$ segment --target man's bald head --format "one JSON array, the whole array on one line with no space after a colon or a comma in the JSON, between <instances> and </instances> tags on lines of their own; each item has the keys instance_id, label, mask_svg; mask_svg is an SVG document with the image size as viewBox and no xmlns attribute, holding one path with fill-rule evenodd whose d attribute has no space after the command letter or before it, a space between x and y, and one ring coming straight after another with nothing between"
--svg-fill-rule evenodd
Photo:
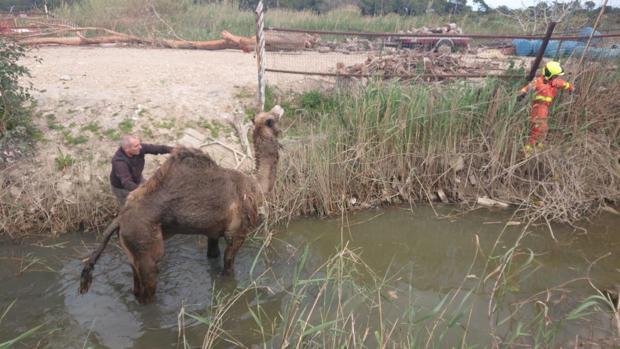
<instances>
[{"instance_id":1,"label":"man's bald head","mask_svg":"<svg viewBox=\"0 0 620 349\"><path fill-rule=\"evenodd\" d=\"M124 135L121 139L120 144L121 148L122 148L126 155L130 157L135 155L139 155L141 148L140 140L139 138L132 135Z\"/></svg>"}]
</instances>

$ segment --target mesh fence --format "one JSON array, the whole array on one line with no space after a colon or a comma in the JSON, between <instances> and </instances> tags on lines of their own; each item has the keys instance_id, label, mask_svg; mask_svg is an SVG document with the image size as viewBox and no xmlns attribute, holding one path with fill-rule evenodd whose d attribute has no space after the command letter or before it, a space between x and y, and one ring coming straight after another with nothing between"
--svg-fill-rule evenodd
<instances>
[{"instance_id":1,"label":"mesh fence","mask_svg":"<svg viewBox=\"0 0 620 349\"><path fill-rule=\"evenodd\" d=\"M381 78L398 78L402 80L421 80L426 81L494 77L509 79L522 79L529 72L534 55L539 51L543 36L515 35L466 35L452 23L438 28L424 28L406 33L368 33L311 31L276 28L266 28L266 71L270 82L277 81L282 75L293 74L327 78L327 79L376 77ZM580 54L576 46L586 41L587 35L555 35L545 51L545 59L559 58L565 61ZM620 34L611 33L597 39L605 44L605 48L600 48L600 54L620 57L620 49L615 49L610 42L619 38ZM529 45L530 55L522 53L524 45Z\"/></svg>"}]
</instances>

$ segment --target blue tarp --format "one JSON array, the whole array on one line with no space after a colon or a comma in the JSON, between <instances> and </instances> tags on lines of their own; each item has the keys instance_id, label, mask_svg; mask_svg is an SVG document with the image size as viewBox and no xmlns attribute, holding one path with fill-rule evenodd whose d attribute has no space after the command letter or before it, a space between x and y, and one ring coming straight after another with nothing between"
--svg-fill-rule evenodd
<instances>
[{"instance_id":1,"label":"blue tarp","mask_svg":"<svg viewBox=\"0 0 620 349\"><path fill-rule=\"evenodd\" d=\"M576 41L563 41L553 40L549 41L544 53L544 57L555 57L557 53L560 56L567 56L573 54L581 56L585 48L585 43L594 29L590 27L585 27L580 30L579 35L583 38ZM518 56L535 56L538 52L542 44L542 40L513 39L512 43L515 48L515 54ZM587 55L589 58L610 59L620 57L620 49L616 48L603 48L589 47ZM593 44L600 41L600 39L592 39L591 43ZM600 35L600 32L594 32L594 35Z\"/></svg>"}]
</instances>

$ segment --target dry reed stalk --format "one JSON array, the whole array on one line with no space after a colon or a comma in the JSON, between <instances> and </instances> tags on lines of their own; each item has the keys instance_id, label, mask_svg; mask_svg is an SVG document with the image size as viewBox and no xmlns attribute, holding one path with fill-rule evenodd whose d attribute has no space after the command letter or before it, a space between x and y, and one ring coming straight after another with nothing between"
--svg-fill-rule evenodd
<instances>
[{"instance_id":1,"label":"dry reed stalk","mask_svg":"<svg viewBox=\"0 0 620 349\"><path fill-rule=\"evenodd\" d=\"M57 235L65 232L96 228L106 225L111 217L116 214L116 205L109 190L107 178L97 174L96 170L92 170L93 164L86 162L80 162L60 173L51 166L41 166L28 170L4 169L1 181L0 187L8 189L0 191L0 232L8 235L13 238L19 238L28 235Z\"/></svg>"}]
</instances>

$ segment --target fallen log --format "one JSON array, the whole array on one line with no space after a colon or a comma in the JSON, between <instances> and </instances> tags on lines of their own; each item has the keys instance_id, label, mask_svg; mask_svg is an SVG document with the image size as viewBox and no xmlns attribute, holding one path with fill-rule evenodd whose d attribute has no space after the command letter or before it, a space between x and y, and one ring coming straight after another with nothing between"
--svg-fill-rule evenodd
<instances>
[{"instance_id":1,"label":"fallen log","mask_svg":"<svg viewBox=\"0 0 620 349\"><path fill-rule=\"evenodd\" d=\"M265 34L265 49L268 51L297 51L316 46L319 41L319 37L303 33L288 33L267 31ZM236 44L242 49L249 51L255 50L254 49L256 42L255 36L249 37L238 36L230 33L227 31L223 31L221 35L223 39Z\"/></svg>"},{"instance_id":2,"label":"fallen log","mask_svg":"<svg viewBox=\"0 0 620 349\"><path fill-rule=\"evenodd\" d=\"M98 44L115 43L142 44L168 48L183 49L217 50L226 49L239 49L245 52L254 51L256 42L255 37L238 36L225 31L221 33L222 39L206 41L196 41L161 39L154 40L126 34L103 28L93 27L85 27L79 28L66 26L50 25L52 31L39 33L20 37L14 36L15 40L21 44L30 46L45 45L65 45L74 46ZM294 33L282 33L266 32L266 49L271 51L290 50L299 50L312 47L318 42L318 37L306 34ZM107 35L86 37L81 34L87 31L101 32ZM75 33L77 36L58 36L58 34Z\"/></svg>"},{"instance_id":3,"label":"fallen log","mask_svg":"<svg viewBox=\"0 0 620 349\"><path fill-rule=\"evenodd\" d=\"M46 45L65 45L74 46L98 44L113 43L120 43L143 44L178 49L192 49L211 50L234 49L241 49L238 46L222 39L209 41L194 41L172 40L149 40L132 36L120 35L107 35L109 36L88 37L41 37L18 40L20 44L29 46Z\"/></svg>"}]
</instances>

